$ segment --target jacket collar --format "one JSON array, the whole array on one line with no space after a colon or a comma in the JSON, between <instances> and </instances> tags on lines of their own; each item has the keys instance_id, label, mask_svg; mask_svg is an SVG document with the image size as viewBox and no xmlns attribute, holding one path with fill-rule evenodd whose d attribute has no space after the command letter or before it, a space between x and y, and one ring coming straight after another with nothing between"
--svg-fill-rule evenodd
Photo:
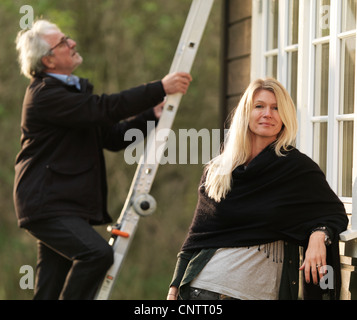
<instances>
[{"instance_id":1,"label":"jacket collar","mask_svg":"<svg viewBox=\"0 0 357 320\"><path fill-rule=\"evenodd\" d=\"M33 80L37 79L49 85L60 85L68 87L69 85L66 84L60 80L53 77L44 72L39 72L41 73L36 73L33 78ZM79 80L81 88L80 92L85 93L92 93L93 89L93 85L90 83L88 79L80 78L79 79Z\"/></svg>"}]
</instances>

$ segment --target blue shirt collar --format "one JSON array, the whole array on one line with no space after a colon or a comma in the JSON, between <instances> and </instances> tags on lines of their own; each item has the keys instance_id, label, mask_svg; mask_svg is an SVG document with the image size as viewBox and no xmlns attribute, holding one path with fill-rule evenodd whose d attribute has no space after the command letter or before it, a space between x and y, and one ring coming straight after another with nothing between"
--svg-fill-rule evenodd
<instances>
[{"instance_id":1,"label":"blue shirt collar","mask_svg":"<svg viewBox=\"0 0 357 320\"><path fill-rule=\"evenodd\" d=\"M59 80L68 85L70 85L75 86L79 91L81 88L79 80L79 77L74 75L70 75L70 76L62 74L48 73L47 74Z\"/></svg>"}]
</instances>

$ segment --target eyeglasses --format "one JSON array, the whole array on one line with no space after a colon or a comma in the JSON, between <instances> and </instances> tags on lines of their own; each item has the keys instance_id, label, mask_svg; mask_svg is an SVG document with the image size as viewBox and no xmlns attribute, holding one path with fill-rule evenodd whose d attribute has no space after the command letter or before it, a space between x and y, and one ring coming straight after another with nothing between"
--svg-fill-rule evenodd
<instances>
[{"instance_id":1,"label":"eyeglasses","mask_svg":"<svg viewBox=\"0 0 357 320\"><path fill-rule=\"evenodd\" d=\"M57 44L51 48L50 47L50 52L54 50L56 48L63 44L66 44L69 49L70 47L70 42L69 44L68 40L72 39L68 36L64 37L63 37L58 44Z\"/></svg>"}]
</instances>

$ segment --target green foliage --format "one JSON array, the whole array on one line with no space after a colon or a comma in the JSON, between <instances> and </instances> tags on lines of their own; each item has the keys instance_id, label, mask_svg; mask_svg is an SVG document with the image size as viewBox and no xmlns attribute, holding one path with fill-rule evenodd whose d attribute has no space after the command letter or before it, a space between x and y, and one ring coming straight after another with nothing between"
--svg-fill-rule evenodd
<instances>
[{"instance_id":1,"label":"green foliage","mask_svg":"<svg viewBox=\"0 0 357 320\"><path fill-rule=\"evenodd\" d=\"M169 70L190 5L192 0L169 1L165 0L60 0L39 0L35 1L15 0L1 0L0 5L0 28L2 32L0 39L0 136L0 282L0 299L32 299L32 290L21 290L19 286L21 265L36 265L36 241L23 230L18 229L12 200L13 168L16 155L20 147L20 126L22 101L28 80L19 73L14 42L19 29L20 7L25 4L33 6L35 17L48 19L59 25L63 32L76 39L78 49L85 61L75 74L91 79L97 93L107 93L116 92L149 81L162 78ZM176 261L176 257L191 221L197 198L197 189L203 165L168 164L160 167L152 189L152 194L158 202L158 208L154 215L140 220L139 227L113 292L112 299L164 299ZM217 0L214 7L192 71L194 80L187 95L183 98L173 128L176 132L180 128L211 129L220 127L218 106L219 96L219 79L220 11L221 1ZM109 209L115 221L118 217L127 195L136 167L124 163L123 152L115 153L106 152L109 190ZM97 229L108 239L104 226Z\"/></svg>"}]
</instances>

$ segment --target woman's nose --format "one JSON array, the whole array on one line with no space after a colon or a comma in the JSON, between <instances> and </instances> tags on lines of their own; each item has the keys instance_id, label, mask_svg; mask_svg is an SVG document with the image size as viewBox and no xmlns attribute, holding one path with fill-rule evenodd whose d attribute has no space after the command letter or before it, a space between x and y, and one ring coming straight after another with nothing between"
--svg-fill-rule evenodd
<instances>
[{"instance_id":1,"label":"woman's nose","mask_svg":"<svg viewBox=\"0 0 357 320\"><path fill-rule=\"evenodd\" d=\"M265 108L263 116L266 117L272 118L270 117L272 117L272 113L270 108Z\"/></svg>"}]
</instances>

